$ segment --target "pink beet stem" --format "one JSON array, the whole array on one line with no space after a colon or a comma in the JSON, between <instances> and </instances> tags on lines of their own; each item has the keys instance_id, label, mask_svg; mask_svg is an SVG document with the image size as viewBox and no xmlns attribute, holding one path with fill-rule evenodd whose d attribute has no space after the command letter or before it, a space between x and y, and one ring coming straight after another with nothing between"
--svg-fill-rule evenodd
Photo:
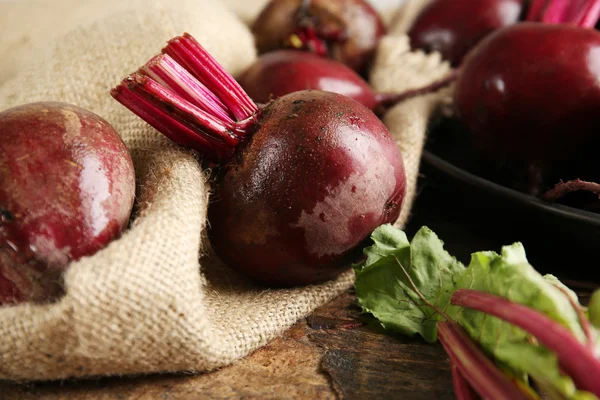
<instances>
[{"instance_id":1,"label":"pink beet stem","mask_svg":"<svg viewBox=\"0 0 600 400\"><path fill-rule=\"evenodd\" d=\"M487 357L480 348L457 323L449 321L442 321L437 324L438 334L440 342L449 356L452 362L458 369L460 373L477 393L483 398L496 399L526 400L527 396L501 371Z\"/></svg>"},{"instance_id":2,"label":"pink beet stem","mask_svg":"<svg viewBox=\"0 0 600 400\"><path fill-rule=\"evenodd\" d=\"M257 112L258 108L237 82L223 68L190 34L186 33L182 36L176 37L170 40L163 51L184 67L218 97L232 113L237 120L244 120L250 117Z\"/></svg>"},{"instance_id":3,"label":"pink beet stem","mask_svg":"<svg viewBox=\"0 0 600 400\"><path fill-rule=\"evenodd\" d=\"M542 22L547 23L553 24L566 23L571 21L574 16L570 14L573 12L572 4L579 6L577 3L581 0L551 0L548 5L542 18Z\"/></svg>"},{"instance_id":4,"label":"pink beet stem","mask_svg":"<svg viewBox=\"0 0 600 400\"><path fill-rule=\"evenodd\" d=\"M223 158L225 154L221 148L215 142L211 143L191 129L176 120L162 108L154 105L140 95L130 90L126 80L111 91L111 95L118 101L153 127L173 141L179 144L203 153L206 158L211 161L216 162Z\"/></svg>"},{"instance_id":5,"label":"pink beet stem","mask_svg":"<svg viewBox=\"0 0 600 400\"><path fill-rule=\"evenodd\" d=\"M600 0L533 0L530 5L529 11L526 20L529 21L536 21L551 24L574 24L586 28L593 28L600 17Z\"/></svg>"},{"instance_id":6,"label":"pink beet stem","mask_svg":"<svg viewBox=\"0 0 600 400\"><path fill-rule=\"evenodd\" d=\"M560 363L578 385L582 389L600 396L600 362L589 348L580 342L567 328L533 309L487 293L465 289L459 289L452 295L452 304L480 311L502 319L530 333L543 345L555 353Z\"/></svg>"},{"instance_id":7,"label":"pink beet stem","mask_svg":"<svg viewBox=\"0 0 600 400\"><path fill-rule=\"evenodd\" d=\"M455 363L453 363L451 368L452 372L452 378L454 391L456 396L457 400L478 400L478 396L470 385L461 373L459 369Z\"/></svg>"},{"instance_id":8,"label":"pink beet stem","mask_svg":"<svg viewBox=\"0 0 600 400\"><path fill-rule=\"evenodd\" d=\"M165 53L154 57L135 73L123 80L111 93L116 99L173 141L195 150L205 155L209 161L219 163L228 162L242 138L253 133L261 111L237 83L196 40L187 33L171 40L163 51Z\"/></svg>"},{"instance_id":9,"label":"pink beet stem","mask_svg":"<svg viewBox=\"0 0 600 400\"><path fill-rule=\"evenodd\" d=\"M532 0L530 3L529 10L525 21L541 21L543 15L548 5L549 0Z\"/></svg>"},{"instance_id":10,"label":"pink beet stem","mask_svg":"<svg viewBox=\"0 0 600 400\"><path fill-rule=\"evenodd\" d=\"M600 0L588 0L582 11L579 16L578 21L576 21L577 25L581 27L594 28L600 18Z\"/></svg>"},{"instance_id":11,"label":"pink beet stem","mask_svg":"<svg viewBox=\"0 0 600 400\"><path fill-rule=\"evenodd\" d=\"M222 122L162 86L157 82L146 76L136 73L131 76L129 82L129 88L133 91L138 93L157 105L161 105L171 110L171 116L181 122L198 129L198 133L206 135L218 141L234 147L239 143L239 139L232 134L231 129Z\"/></svg>"},{"instance_id":12,"label":"pink beet stem","mask_svg":"<svg viewBox=\"0 0 600 400\"><path fill-rule=\"evenodd\" d=\"M233 120L229 114L227 109L220 99L216 96L169 56L165 54L160 54L151 59L139 72L150 77L175 93L218 119L233 126Z\"/></svg>"},{"instance_id":13,"label":"pink beet stem","mask_svg":"<svg viewBox=\"0 0 600 400\"><path fill-rule=\"evenodd\" d=\"M258 122L258 118L262 113L262 107L257 112L247 119L234 123L234 131L238 136L243 137L249 134L252 130L252 128L256 126Z\"/></svg>"}]
</instances>

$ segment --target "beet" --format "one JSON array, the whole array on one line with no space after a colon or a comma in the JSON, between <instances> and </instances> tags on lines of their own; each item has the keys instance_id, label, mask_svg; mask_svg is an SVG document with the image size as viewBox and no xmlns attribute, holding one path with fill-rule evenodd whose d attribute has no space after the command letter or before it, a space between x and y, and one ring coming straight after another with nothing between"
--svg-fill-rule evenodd
<instances>
[{"instance_id":1,"label":"beet","mask_svg":"<svg viewBox=\"0 0 600 400\"><path fill-rule=\"evenodd\" d=\"M472 134L476 146L491 156L495 155L528 162L546 164L575 158L580 151L594 140L600 127L597 111L600 107L600 33L568 25L548 25L533 23L522 23L495 33L479 45L465 60L456 85L455 102L459 116Z\"/></svg>"},{"instance_id":2,"label":"beet","mask_svg":"<svg viewBox=\"0 0 600 400\"><path fill-rule=\"evenodd\" d=\"M306 52L301 52L294 50L278 50L260 56L254 64L238 78L239 83L253 100L260 103L266 103L270 100L291 93L303 90L320 90L338 93L350 97L371 109L375 109L379 102L376 95L368 84L353 70L341 63Z\"/></svg>"},{"instance_id":3,"label":"beet","mask_svg":"<svg viewBox=\"0 0 600 400\"><path fill-rule=\"evenodd\" d=\"M524 0L434 0L425 7L417 17L408 33L411 41L411 46L415 49L422 49L428 52L437 51L454 66L459 65L464 57L479 41L492 32L498 29L517 23L522 15L524 7Z\"/></svg>"},{"instance_id":4,"label":"beet","mask_svg":"<svg viewBox=\"0 0 600 400\"><path fill-rule=\"evenodd\" d=\"M405 188L405 174L400 153L383 124L368 110L345 96L320 91L295 92L267 105L260 121L260 128L252 137L246 148L225 167L224 177L215 190L209 213L211 224L209 236L216 252L227 264L233 265L264 283L275 284L283 283L296 284L312 283L333 277L348 266L360 252L359 245L378 225L398 219Z\"/></svg>"},{"instance_id":5,"label":"beet","mask_svg":"<svg viewBox=\"0 0 600 400\"><path fill-rule=\"evenodd\" d=\"M373 230L382 223L391 223L398 218L405 195L406 178L401 153L382 122L367 108L348 97L324 91L300 91L279 98L261 107L256 106L242 89L189 34L171 40L163 52L113 90L114 97L171 139L200 152L219 167L208 211L210 226L208 234L216 254L228 265L260 283L278 286L309 284L331 279L350 266ZM198 88L191 97L192 87ZM161 85L153 77L160 79Z\"/></svg>"},{"instance_id":6,"label":"beet","mask_svg":"<svg viewBox=\"0 0 600 400\"><path fill-rule=\"evenodd\" d=\"M465 58L460 68L454 96L457 114L470 133L477 156L490 161L492 166L527 178L527 192L537 195L558 179L597 179L598 171L596 165L589 169L588 154L598 145L597 130L600 126L595 112L600 106L600 67L600 33L592 29L600 15L600 0L586 0L575 2L559 0L532 0L526 20L535 22L524 22L497 31L480 42Z\"/></svg>"},{"instance_id":7,"label":"beet","mask_svg":"<svg viewBox=\"0 0 600 400\"><path fill-rule=\"evenodd\" d=\"M133 165L127 149L116 131L103 119L88 111L70 104L46 102L28 104L6 110L0 113L0 243L0 304L27 301L47 301L60 292L60 275L70 262L95 253L117 237L128 222L134 199L135 185Z\"/></svg>"},{"instance_id":8,"label":"beet","mask_svg":"<svg viewBox=\"0 0 600 400\"><path fill-rule=\"evenodd\" d=\"M366 81L352 69L334 60L324 58L310 53L291 50L279 50L262 55L238 79L241 86L253 100L259 103L266 103L274 98L302 90L321 90L341 94L351 98L378 113L382 113L390 107L409 98L432 92L446 86L455 80L456 76L452 73L447 76L424 87L397 93L375 93Z\"/></svg>"},{"instance_id":9,"label":"beet","mask_svg":"<svg viewBox=\"0 0 600 400\"><path fill-rule=\"evenodd\" d=\"M262 11L254 22L252 28L259 54L287 47L312 51L320 55L332 57L360 73L364 73L371 61L378 41L386 32L384 24L375 9L364 0L272 0Z\"/></svg>"}]
</instances>

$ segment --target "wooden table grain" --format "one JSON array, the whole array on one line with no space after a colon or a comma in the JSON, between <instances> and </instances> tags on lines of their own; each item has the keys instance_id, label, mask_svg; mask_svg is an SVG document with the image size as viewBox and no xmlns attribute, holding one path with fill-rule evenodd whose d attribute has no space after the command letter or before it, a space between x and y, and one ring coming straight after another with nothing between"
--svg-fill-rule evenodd
<instances>
[{"instance_id":1,"label":"wooden table grain","mask_svg":"<svg viewBox=\"0 0 600 400\"><path fill-rule=\"evenodd\" d=\"M99 400L118 399L161 399L165 400L202 398L211 399L282 399L291 398L314 399L362 399L370 397L378 399L453 399L448 361L440 346L424 344L421 340L385 335L371 320L360 315L354 294L350 291L296 324L282 336L235 365L208 374L196 375L175 374L128 378L112 378L73 382L57 382L20 385L5 382L0 384L0 399L7 400L47 399L52 400L83 399Z\"/></svg>"},{"instance_id":2,"label":"wooden table grain","mask_svg":"<svg viewBox=\"0 0 600 400\"><path fill-rule=\"evenodd\" d=\"M168 400L191 399L398 399L408 400L427 399L445 400L454 398L448 359L440 346L427 344L419 339L386 334L373 320L361 314L352 290L315 311L311 316L298 322L283 335L234 365L206 374L194 375L176 374L28 384L20 385L8 382L0 382L0 400L19 400L42 399L55 400L78 399L103 400L157 399ZM461 195L441 191L426 173L420 184L420 189L412 219L407 228L409 236L423 225L430 226L445 242L446 248L464 262L468 262L470 252L481 250L498 250L500 246L519 239L518 229L499 229L467 208L461 208ZM545 272L552 272L564 279L572 278L568 269L534 255L541 265L533 265ZM575 285L584 303L597 284L597 278L581 281L581 274L578 282L567 282Z\"/></svg>"}]
</instances>

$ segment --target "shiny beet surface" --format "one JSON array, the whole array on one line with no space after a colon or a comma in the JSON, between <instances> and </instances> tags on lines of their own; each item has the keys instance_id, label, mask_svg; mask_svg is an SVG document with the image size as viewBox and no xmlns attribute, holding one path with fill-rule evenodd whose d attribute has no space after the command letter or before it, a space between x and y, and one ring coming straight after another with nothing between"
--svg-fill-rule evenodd
<instances>
[{"instance_id":1,"label":"shiny beet surface","mask_svg":"<svg viewBox=\"0 0 600 400\"><path fill-rule=\"evenodd\" d=\"M28 104L3 111L0 116L0 304L32 300L39 301L47 300L58 293L60 273L71 261L96 252L117 236L128 222L134 199L135 185L133 165L127 149L119 136L107 122L93 113L69 104L48 102Z\"/></svg>"},{"instance_id":2,"label":"shiny beet surface","mask_svg":"<svg viewBox=\"0 0 600 400\"><path fill-rule=\"evenodd\" d=\"M368 84L354 71L343 64L336 61L317 56L311 53L292 50L279 50L261 55L257 60L238 80L242 87L255 102L266 103L272 98L276 98L293 92L310 89L327 91L341 94L350 97L371 109L375 108L378 104L375 94Z\"/></svg>"},{"instance_id":3,"label":"shiny beet surface","mask_svg":"<svg viewBox=\"0 0 600 400\"><path fill-rule=\"evenodd\" d=\"M374 54L378 40L385 34L385 27L377 12L364 0L312 0L307 12L302 11L303 0L273 0L264 8L255 21L252 28L258 50L260 54L279 49L285 47L290 35L297 29L307 25L313 27L316 32L317 36L321 37L327 48L331 57L347 65L358 72L364 72L369 65Z\"/></svg>"},{"instance_id":4,"label":"shiny beet surface","mask_svg":"<svg viewBox=\"0 0 600 400\"><path fill-rule=\"evenodd\" d=\"M408 33L411 40L411 46L416 49L422 49L428 52L437 51L455 66L459 65L464 57L479 41L492 32L500 28L517 23L523 12L523 0L433 0L419 15Z\"/></svg>"},{"instance_id":5,"label":"shiny beet surface","mask_svg":"<svg viewBox=\"0 0 600 400\"><path fill-rule=\"evenodd\" d=\"M209 237L217 255L227 264L263 284L282 286L309 284L332 278L347 268L360 252L363 243L377 226L397 220L404 199L406 182L402 157L394 141L385 127L370 110L349 98L338 94L316 91L303 91L290 94L268 104L261 117L259 128L245 148L238 148L238 153L223 169L223 175L213 194L209 208Z\"/></svg>"},{"instance_id":6,"label":"shiny beet surface","mask_svg":"<svg viewBox=\"0 0 600 400\"><path fill-rule=\"evenodd\" d=\"M600 108L600 32L568 25L550 25L535 23L522 23L498 31L482 41L465 59L456 85L455 102L460 117L472 134L475 145L491 158L507 158L547 166L554 162L574 159L583 148L596 141L600 126L598 115Z\"/></svg>"}]
</instances>

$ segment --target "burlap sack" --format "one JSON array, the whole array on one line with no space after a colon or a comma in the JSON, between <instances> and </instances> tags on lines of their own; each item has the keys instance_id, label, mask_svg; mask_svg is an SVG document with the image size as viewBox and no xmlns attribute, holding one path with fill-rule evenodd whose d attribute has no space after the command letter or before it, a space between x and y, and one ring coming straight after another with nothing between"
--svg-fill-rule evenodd
<instances>
[{"instance_id":1,"label":"burlap sack","mask_svg":"<svg viewBox=\"0 0 600 400\"><path fill-rule=\"evenodd\" d=\"M374 89L380 92L399 92L424 86L434 81L445 77L451 69L448 63L444 61L439 53L427 55L420 51L411 52L408 36L404 35L388 35L380 41L374 68L371 73L370 82ZM407 170L407 189L406 200L407 204L413 204L416 192L419 166L426 137L427 129L431 115L437 110L450 102L451 87L435 93L411 99L396 106L386 113L383 120L402 152ZM410 215L411 207L403 207L401 214L395 226L402 227Z\"/></svg>"},{"instance_id":2,"label":"burlap sack","mask_svg":"<svg viewBox=\"0 0 600 400\"><path fill-rule=\"evenodd\" d=\"M179 0L127 2L133 10L115 14L74 30L47 48L49 53L0 88L0 109L37 100L67 101L94 111L108 120L120 133L131 151L138 179L137 210L131 227L123 236L95 255L72 264L65 274L66 295L53 305L22 305L0 308L0 378L20 381L104 375L115 375L172 371L207 371L229 364L264 344L298 320L351 286L354 274L348 271L336 280L319 285L288 290L267 290L256 287L209 255L203 237L209 188L204 173L191 153L175 146L112 99L108 94L110 87L152 55L172 36L188 31L198 38L231 73L237 73L251 63L255 56L250 33L215 0ZM407 53L405 38L388 38L382 43L373 76L374 85L380 89L400 89L426 82L442 73L438 59ZM428 100L416 100L397 107L385 119L403 149L409 181L409 192L413 193L428 113L438 100L431 95ZM398 224L402 225L410 210L410 197Z\"/></svg>"},{"instance_id":3,"label":"burlap sack","mask_svg":"<svg viewBox=\"0 0 600 400\"><path fill-rule=\"evenodd\" d=\"M17 0L0 0L0 56L2 56L0 64L0 85L15 75L35 58L40 58L40 54L48 51L48 45L58 38L78 26L84 26L109 14L122 10L131 9L134 4L146 8L145 4L152 8L153 0L132 2L120 0Z\"/></svg>"}]
</instances>

